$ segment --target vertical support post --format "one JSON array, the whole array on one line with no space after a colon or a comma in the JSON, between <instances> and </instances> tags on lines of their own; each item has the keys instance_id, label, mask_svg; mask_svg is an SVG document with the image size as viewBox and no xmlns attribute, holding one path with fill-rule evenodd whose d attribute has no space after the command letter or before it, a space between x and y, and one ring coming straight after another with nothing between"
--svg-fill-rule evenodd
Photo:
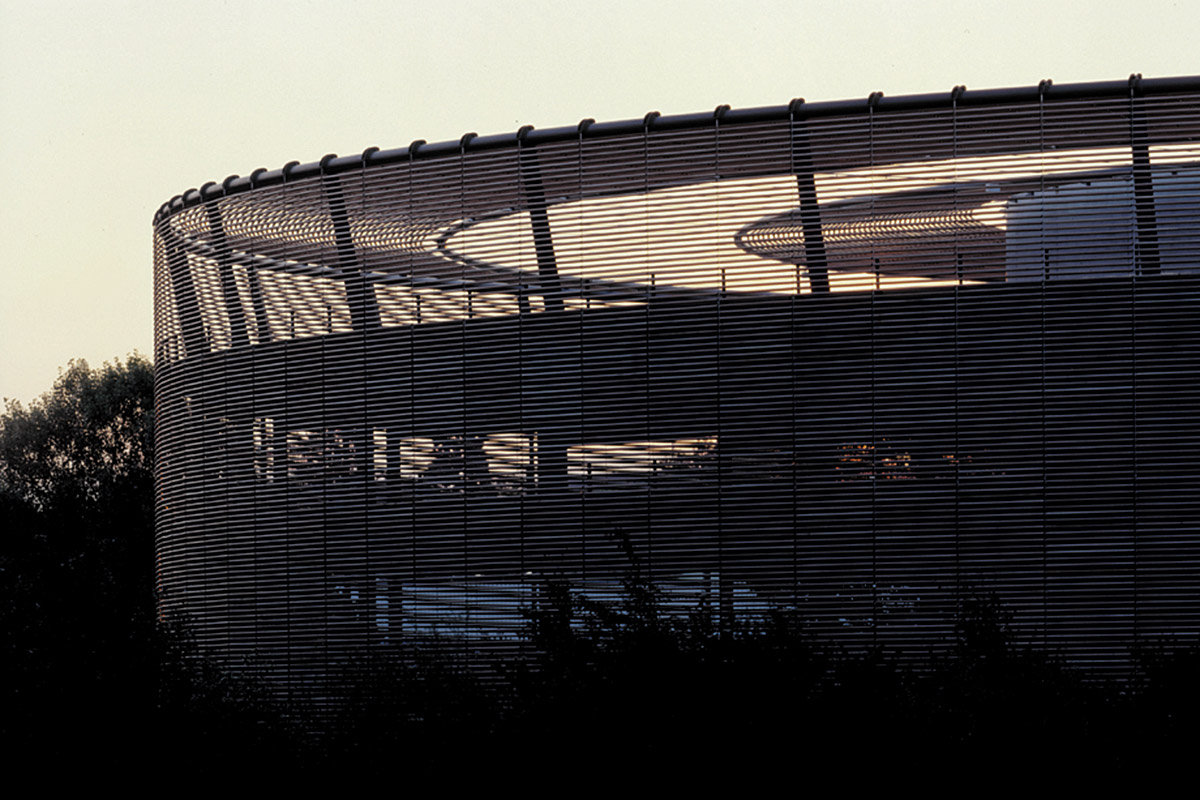
<instances>
[{"instance_id":1,"label":"vertical support post","mask_svg":"<svg viewBox=\"0 0 1200 800\"><path fill-rule=\"evenodd\" d=\"M218 202L214 200L205 205L220 276L223 301L229 320L233 348L249 344L245 315L238 296L231 255L231 249L226 238L221 212Z\"/></svg>"},{"instance_id":2,"label":"vertical support post","mask_svg":"<svg viewBox=\"0 0 1200 800\"><path fill-rule=\"evenodd\" d=\"M1149 153L1148 128L1145 116L1140 74L1132 74L1129 79L1130 91L1130 115L1132 162L1136 224L1137 228L1137 255L1140 275L1158 275L1161 270L1153 182Z\"/></svg>"},{"instance_id":3,"label":"vertical support post","mask_svg":"<svg viewBox=\"0 0 1200 800\"><path fill-rule=\"evenodd\" d=\"M263 292L262 283L258 276L258 268L252 264L246 264L246 280L250 282L250 305L254 312L254 325L258 332L259 345L271 341L271 323L267 315L267 303L266 296ZM250 184L252 188L258 180L258 176L266 170L261 167L250 173Z\"/></svg>"},{"instance_id":4,"label":"vertical support post","mask_svg":"<svg viewBox=\"0 0 1200 800\"><path fill-rule=\"evenodd\" d=\"M952 119L951 123L952 131L952 158L956 171L959 157L958 146L958 121L957 117L958 101L966 91L966 85L955 85L951 91ZM957 285L961 286L964 278L964 259L960 244L959 234L956 230L954 237L955 277ZM959 195L956 190L954 194L954 211L957 216L959 209ZM876 283L879 283L879 272L877 267L876 272Z\"/></svg>"},{"instance_id":5,"label":"vertical support post","mask_svg":"<svg viewBox=\"0 0 1200 800\"><path fill-rule=\"evenodd\" d=\"M518 169L525 200L529 211L541 289L546 312L562 311L564 307L562 292L548 217L548 211L540 169L540 164L536 148L524 146L524 137L533 126L524 126L518 133Z\"/></svg>"},{"instance_id":6,"label":"vertical support post","mask_svg":"<svg viewBox=\"0 0 1200 800\"><path fill-rule=\"evenodd\" d=\"M342 273L351 319L352 329L358 331L380 327L380 317L372 286L368 282L359 263L351 231L346 203L338 176L325 175L323 171L332 157L327 155L322 161L322 182L325 190L333 227L340 273Z\"/></svg>"},{"instance_id":7,"label":"vertical support post","mask_svg":"<svg viewBox=\"0 0 1200 800\"><path fill-rule=\"evenodd\" d=\"M247 275L250 288L251 300L259 343L271 342L272 336L266 308L264 293L260 281L258 269L247 265Z\"/></svg>"},{"instance_id":8,"label":"vertical support post","mask_svg":"<svg viewBox=\"0 0 1200 800\"><path fill-rule=\"evenodd\" d=\"M803 99L797 98L789 106L792 134L791 138L793 167L796 177L807 274L812 293L829 293L828 263L815 184L813 163L808 128L802 113Z\"/></svg>"},{"instance_id":9,"label":"vertical support post","mask_svg":"<svg viewBox=\"0 0 1200 800\"><path fill-rule=\"evenodd\" d=\"M207 352L209 348L203 325L197 294L187 260L186 252L176 233L171 229L169 220L162 228L169 273L183 337L183 342L186 356L191 357Z\"/></svg>"}]
</instances>

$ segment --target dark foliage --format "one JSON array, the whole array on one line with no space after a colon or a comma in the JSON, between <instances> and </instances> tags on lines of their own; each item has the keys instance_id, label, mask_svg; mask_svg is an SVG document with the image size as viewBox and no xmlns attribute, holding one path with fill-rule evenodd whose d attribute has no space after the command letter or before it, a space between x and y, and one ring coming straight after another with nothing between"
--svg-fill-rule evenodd
<instances>
[{"instance_id":1,"label":"dark foliage","mask_svg":"<svg viewBox=\"0 0 1200 800\"><path fill-rule=\"evenodd\" d=\"M914 659L881 652L847 653L806 636L798 614L784 609L722 627L716 614L702 607L686 618L666 613L653 588L632 570L620 604L598 605L562 582L547 582L528 618L529 656L493 666L500 679L485 683L471 670L434 649L375 655L373 662L357 664L323 752L323 767L349 756L356 770L391 769L388 753L414 753L414 772L436 775L467 759L481 768L537 761L541 776L567 776L602 765L683 765L712 775L731 774L751 763L761 773L801 768L910 771L935 767L941 777L975 780L1007 763L1019 769L1086 766L1107 771L1173 763L1196 743L1196 650L1141 649L1139 674L1132 683L1109 684L1073 670L1054 656L1015 643L1010 615L992 596L968 594L959 611L956 642L942 655Z\"/></svg>"},{"instance_id":2,"label":"dark foliage","mask_svg":"<svg viewBox=\"0 0 1200 800\"><path fill-rule=\"evenodd\" d=\"M91 371L85 362L73 362L48 393L27 408L10 400L0 421L0 516L6 521L0 556L3 574L0 625L4 637L3 670L8 701L2 724L5 738L27 743L52 742L84 753L110 742L112 721L129 715L148 716L154 700L142 690L144 678L153 667L147 641L153 618L152 571L153 522L152 455L152 366L136 355L127 361Z\"/></svg>"},{"instance_id":3,"label":"dark foliage","mask_svg":"<svg viewBox=\"0 0 1200 800\"><path fill-rule=\"evenodd\" d=\"M312 728L320 730L318 754L305 766L350 768L356 773L390 773L401 757L408 775L456 774L464 754L489 754L496 746L504 713L498 705L499 696L481 681L476 673L459 663L454 649L434 640L385 650L354 660L331 677L321 694L333 713L310 719Z\"/></svg>"},{"instance_id":4,"label":"dark foliage","mask_svg":"<svg viewBox=\"0 0 1200 800\"><path fill-rule=\"evenodd\" d=\"M1119 756L1124 762L1171 770L1191 762L1200 740L1200 643L1181 644L1177 643L1152 642L1139 644L1132 652L1137 669L1133 680L1120 708L1119 726L1130 747Z\"/></svg>"},{"instance_id":5,"label":"dark foliage","mask_svg":"<svg viewBox=\"0 0 1200 800\"><path fill-rule=\"evenodd\" d=\"M287 728L262 694L200 660L178 625L158 624L155 617L153 537L153 367L137 355L95 370L78 360L61 373L52 390L26 407L9 400L0 418L0 676L4 689L0 734L13 764L69 755L77 767L123 763L132 757L178 759L180 754L249 752L245 746L285 740Z\"/></svg>"}]
</instances>

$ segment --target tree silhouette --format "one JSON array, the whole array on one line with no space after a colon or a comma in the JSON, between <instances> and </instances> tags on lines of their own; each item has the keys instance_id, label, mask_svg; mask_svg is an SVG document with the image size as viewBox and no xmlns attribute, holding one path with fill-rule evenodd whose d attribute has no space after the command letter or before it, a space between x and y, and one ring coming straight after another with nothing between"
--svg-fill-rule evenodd
<instances>
[{"instance_id":1,"label":"tree silhouette","mask_svg":"<svg viewBox=\"0 0 1200 800\"><path fill-rule=\"evenodd\" d=\"M153 666L145 645L154 618L151 575L153 544L152 464L153 370L148 360L136 355L92 371L84 361L73 361L48 392L27 407L9 400L0 419L0 514L6 522L0 546L0 593L0 629L4 633L3 672L8 700L2 722L4 736L30 744L48 741L91 750L107 739L110 720L149 709L154 699L140 691L131 691Z\"/></svg>"}]
</instances>

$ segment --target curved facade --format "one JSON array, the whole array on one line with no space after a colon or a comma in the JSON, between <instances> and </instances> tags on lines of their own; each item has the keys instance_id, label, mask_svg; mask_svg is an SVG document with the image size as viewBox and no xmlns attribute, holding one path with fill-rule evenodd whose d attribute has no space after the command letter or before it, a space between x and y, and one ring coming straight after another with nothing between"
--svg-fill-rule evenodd
<instances>
[{"instance_id":1,"label":"curved facade","mask_svg":"<svg viewBox=\"0 0 1200 800\"><path fill-rule=\"evenodd\" d=\"M817 637L928 653L952 640L954 610L965 592L992 591L1012 610L1019 637L1097 670L1122 670L1135 639L1200 633L1200 123L1200 78L1106 83L803 104L536 130L336 158L211 183L166 203L155 218L158 573L163 609L187 614L203 647L226 659L256 658L283 682L304 680L363 648L436 637L482 667L522 643L523 616L547 580L564 580L600 601L613 596L632 569L653 578L667 609L709 608L721 625L777 607L795 608Z\"/></svg>"}]
</instances>

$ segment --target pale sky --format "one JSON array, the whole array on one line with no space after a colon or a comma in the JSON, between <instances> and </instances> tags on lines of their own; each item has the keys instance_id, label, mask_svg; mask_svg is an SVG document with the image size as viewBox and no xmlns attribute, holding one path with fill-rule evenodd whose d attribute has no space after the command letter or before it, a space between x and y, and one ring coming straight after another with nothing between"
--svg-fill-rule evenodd
<instances>
[{"instance_id":1,"label":"pale sky","mask_svg":"<svg viewBox=\"0 0 1200 800\"><path fill-rule=\"evenodd\" d=\"M414 139L456 140L468 130L484 134L597 120L639 118L652 109L667 114L786 103L798 95L811 101L946 91L958 83L973 89L1128 78L1131 71L1154 77L1199 74L1200 3L1145 0L1141 3L1006 0L1002 2L746 0L742 1L457 2L137 0L0 0L0 280L0 396L27 402L51 386L59 369L74 357L96 365L135 350L152 354L152 215L163 201L207 181L338 153L404 146Z\"/></svg>"}]
</instances>

